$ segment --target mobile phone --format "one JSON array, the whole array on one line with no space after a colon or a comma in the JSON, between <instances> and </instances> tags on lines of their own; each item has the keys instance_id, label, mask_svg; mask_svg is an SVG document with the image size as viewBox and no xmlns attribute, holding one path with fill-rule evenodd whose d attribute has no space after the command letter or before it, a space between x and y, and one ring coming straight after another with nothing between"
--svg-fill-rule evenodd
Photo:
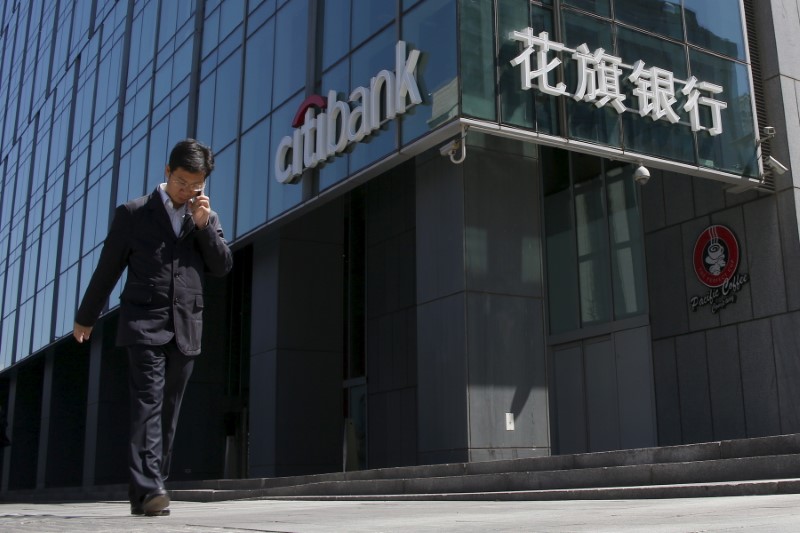
<instances>
[{"instance_id":1,"label":"mobile phone","mask_svg":"<svg viewBox=\"0 0 800 533\"><path fill-rule=\"evenodd\" d=\"M192 204L195 202L196 198L200 196L202 194L203 190L202 189L194 192L194 197L190 198L190 203Z\"/></svg>"}]
</instances>

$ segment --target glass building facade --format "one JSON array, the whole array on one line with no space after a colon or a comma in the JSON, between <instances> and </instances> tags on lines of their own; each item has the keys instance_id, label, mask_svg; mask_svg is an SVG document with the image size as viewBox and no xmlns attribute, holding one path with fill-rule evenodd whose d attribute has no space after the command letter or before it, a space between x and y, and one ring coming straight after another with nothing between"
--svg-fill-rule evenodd
<instances>
[{"instance_id":1,"label":"glass building facade","mask_svg":"<svg viewBox=\"0 0 800 533\"><path fill-rule=\"evenodd\" d=\"M182 428L206 442L201 450L176 442L177 480L271 476L458 461L477 461L799 432L793 405L791 348L800 306L800 287L789 274L792 258L800 255L793 176L764 163L771 154L790 166L796 155L787 139L796 122L781 85L793 61L778 56L781 34L758 51L759 33L777 27L777 15L749 0L61 0L8 0L0 6L0 402L7 411L12 446L4 449L0 490L114 484L125 480L118 433L125 430L124 352L112 345L121 279L88 347L71 340L74 314L99 256L115 205L151 192L162 181L169 148L190 136L213 146L217 163L206 189L237 258L229 278L209 283L204 350L185 403ZM742 258L735 273L712 288L694 274L693 249L706 227L729 227ZM646 186L633 179L642 164L651 180ZM778 135L763 135L762 127L776 125Z\"/></svg>"}]
</instances>

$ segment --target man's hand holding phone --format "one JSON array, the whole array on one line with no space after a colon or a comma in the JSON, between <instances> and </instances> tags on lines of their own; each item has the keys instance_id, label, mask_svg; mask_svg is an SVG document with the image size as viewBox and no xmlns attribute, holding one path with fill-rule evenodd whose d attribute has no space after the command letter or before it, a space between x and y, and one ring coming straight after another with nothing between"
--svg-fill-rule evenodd
<instances>
[{"instance_id":1,"label":"man's hand holding phone","mask_svg":"<svg viewBox=\"0 0 800 533\"><path fill-rule=\"evenodd\" d=\"M195 192L195 197L190 200L190 209L191 215L197 228L205 228L208 223L211 211L209 198L205 196L203 190L199 190Z\"/></svg>"}]
</instances>

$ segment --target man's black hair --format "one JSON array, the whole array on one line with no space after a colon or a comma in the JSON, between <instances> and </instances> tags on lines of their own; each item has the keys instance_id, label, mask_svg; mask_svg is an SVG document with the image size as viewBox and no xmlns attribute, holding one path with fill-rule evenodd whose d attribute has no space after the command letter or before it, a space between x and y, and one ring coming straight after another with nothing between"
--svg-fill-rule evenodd
<instances>
[{"instance_id":1,"label":"man's black hair","mask_svg":"<svg viewBox=\"0 0 800 533\"><path fill-rule=\"evenodd\" d=\"M173 148L170 154L168 164L170 169L173 170L180 168L192 173L202 173L207 179L214 168L214 157L211 149L194 139L186 139L177 143Z\"/></svg>"}]
</instances>

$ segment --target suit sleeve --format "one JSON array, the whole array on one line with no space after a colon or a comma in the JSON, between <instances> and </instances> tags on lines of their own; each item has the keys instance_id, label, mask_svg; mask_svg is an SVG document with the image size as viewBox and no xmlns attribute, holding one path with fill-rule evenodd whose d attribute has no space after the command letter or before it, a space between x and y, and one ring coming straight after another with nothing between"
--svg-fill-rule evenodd
<instances>
[{"instance_id":1,"label":"suit sleeve","mask_svg":"<svg viewBox=\"0 0 800 533\"><path fill-rule=\"evenodd\" d=\"M127 265L127 260L129 248L128 236L131 223L131 214L125 205L117 207L110 230L104 243L98 263L93 273L75 317L75 322L84 326L93 327L109 296Z\"/></svg>"},{"instance_id":2,"label":"suit sleeve","mask_svg":"<svg viewBox=\"0 0 800 533\"><path fill-rule=\"evenodd\" d=\"M217 214L212 212L209 222L204 229L196 229L197 234L196 238L207 270L211 275L220 277L225 275L231 270L233 262L232 255L225 239L223 233Z\"/></svg>"}]
</instances>

